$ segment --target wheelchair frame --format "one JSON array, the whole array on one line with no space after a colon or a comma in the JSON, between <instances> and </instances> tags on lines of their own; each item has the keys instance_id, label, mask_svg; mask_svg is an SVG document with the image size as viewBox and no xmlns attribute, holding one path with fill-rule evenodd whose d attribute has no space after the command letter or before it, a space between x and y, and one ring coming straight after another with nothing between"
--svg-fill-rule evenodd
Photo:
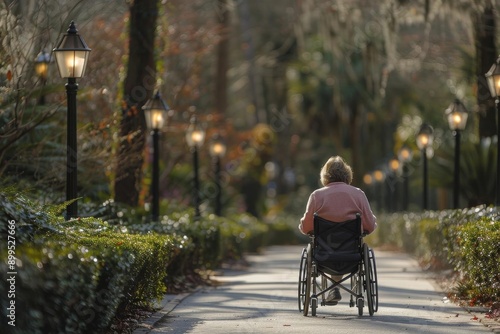
<instances>
[{"instance_id":1,"label":"wheelchair frame","mask_svg":"<svg viewBox=\"0 0 500 334\"><path fill-rule=\"evenodd\" d=\"M318 306L318 297L321 297L321 305L326 306L325 299L326 293L337 287L342 289L350 294L349 307L357 306L359 316L363 316L363 310L366 298L369 314L371 316L378 311L378 290L376 266L374 252L367 244L363 242L363 234L360 234L359 240L361 256L361 260L357 264L357 269L345 275L341 281L337 282L327 275L332 273L327 268L318 264L314 258L313 253L315 242L315 237L311 235L311 241L302 252L299 271L298 294L298 306L299 310L304 316L308 316L309 306L311 306L311 314L315 317ZM350 279L350 288L345 287L342 283Z\"/></svg>"}]
</instances>

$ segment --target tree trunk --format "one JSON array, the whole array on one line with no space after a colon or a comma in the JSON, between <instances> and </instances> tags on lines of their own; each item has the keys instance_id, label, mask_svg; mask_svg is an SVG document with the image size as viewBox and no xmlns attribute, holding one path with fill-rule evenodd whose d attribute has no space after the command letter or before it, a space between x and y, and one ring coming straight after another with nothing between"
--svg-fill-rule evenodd
<instances>
[{"instance_id":1,"label":"tree trunk","mask_svg":"<svg viewBox=\"0 0 500 334\"><path fill-rule=\"evenodd\" d=\"M229 53L229 30L230 20L229 11L227 7L227 0L218 0L219 6L218 19L220 40L217 49L217 60L215 90L215 107L218 119L222 123L227 107L227 76Z\"/></svg>"},{"instance_id":2,"label":"tree trunk","mask_svg":"<svg viewBox=\"0 0 500 334\"><path fill-rule=\"evenodd\" d=\"M362 170L359 160L360 154L360 134L361 132L359 126L360 110L358 109L362 108L359 104L357 99L353 99L350 104L349 134L350 140L351 158L351 162L350 164L354 173L357 173ZM354 181L354 185L361 186L362 176Z\"/></svg>"},{"instance_id":3,"label":"tree trunk","mask_svg":"<svg viewBox=\"0 0 500 334\"><path fill-rule=\"evenodd\" d=\"M474 27L476 35L477 71L477 101L479 108L479 132L480 138L489 137L496 135L496 113L494 100L490 95L485 76L485 74L496 60L497 56L495 44L495 17L491 3L484 9L484 12L477 14Z\"/></svg>"},{"instance_id":4,"label":"tree trunk","mask_svg":"<svg viewBox=\"0 0 500 334\"><path fill-rule=\"evenodd\" d=\"M256 77L255 54L255 47L251 32L251 15L248 0L243 0L239 2L239 7L241 19L241 23L243 38L245 45L245 58L248 63L248 69L247 73L248 77L248 83L250 91L251 98L251 102L254 109L255 125L261 122L260 116L261 108L259 101L259 97L257 91Z\"/></svg>"},{"instance_id":5,"label":"tree trunk","mask_svg":"<svg viewBox=\"0 0 500 334\"><path fill-rule=\"evenodd\" d=\"M154 45L158 7L157 0L135 0L130 8L129 54L126 79L124 85L124 99L122 107L122 117L120 127L120 142L117 160L115 187L115 201L133 206L138 206L143 160L143 152L146 136L146 128L144 116L141 108L152 95L156 80L156 72L154 56Z\"/></svg>"}]
</instances>

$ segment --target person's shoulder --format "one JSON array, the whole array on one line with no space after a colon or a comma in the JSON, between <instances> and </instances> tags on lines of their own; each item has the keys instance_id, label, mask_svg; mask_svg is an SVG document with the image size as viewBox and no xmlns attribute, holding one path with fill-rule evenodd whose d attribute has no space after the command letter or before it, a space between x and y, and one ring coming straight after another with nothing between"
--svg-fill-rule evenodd
<instances>
[{"instance_id":1,"label":"person's shoulder","mask_svg":"<svg viewBox=\"0 0 500 334\"><path fill-rule=\"evenodd\" d=\"M319 188L315 190L310 194L312 195L316 195L316 194L324 192L327 188L328 187L323 187Z\"/></svg>"},{"instance_id":2,"label":"person's shoulder","mask_svg":"<svg viewBox=\"0 0 500 334\"><path fill-rule=\"evenodd\" d=\"M337 183L336 184L337 188L340 188L353 190L360 189L350 184L344 183L346 182L339 182Z\"/></svg>"},{"instance_id":3,"label":"person's shoulder","mask_svg":"<svg viewBox=\"0 0 500 334\"><path fill-rule=\"evenodd\" d=\"M322 196L322 194L327 194L330 190L331 192L331 187L327 186L324 186L315 190L311 193L311 196Z\"/></svg>"},{"instance_id":4,"label":"person's shoulder","mask_svg":"<svg viewBox=\"0 0 500 334\"><path fill-rule=\"evenodd\" d=\"M350 185L348 185L346 184L347 187L354 192L355 192L363 193L364 195L364 191L361 188Z\"/></svg>"}]
</instances>

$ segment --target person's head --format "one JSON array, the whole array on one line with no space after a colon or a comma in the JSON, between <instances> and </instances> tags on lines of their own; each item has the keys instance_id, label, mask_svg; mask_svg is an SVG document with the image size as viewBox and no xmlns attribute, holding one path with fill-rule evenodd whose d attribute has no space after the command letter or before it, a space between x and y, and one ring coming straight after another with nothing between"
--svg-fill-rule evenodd
<instances>
[{"instance_id":1,"label":"person's head","mask_svg":"<svg viewBox=\"0 0 500 334\"><path fill-rule=\"evenodd\" d=\"M353 174L351 167L339 156L334 156L328 159L328 160L322 168L320 173L321 183L325 186L330 183L335 182L343 182L349 184L352 182Z\"/></svg>"}]
</instances>

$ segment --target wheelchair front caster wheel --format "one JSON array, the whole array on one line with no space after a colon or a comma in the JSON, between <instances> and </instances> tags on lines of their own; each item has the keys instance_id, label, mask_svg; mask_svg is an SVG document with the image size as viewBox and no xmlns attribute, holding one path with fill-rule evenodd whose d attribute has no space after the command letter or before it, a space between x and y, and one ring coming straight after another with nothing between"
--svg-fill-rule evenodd
<instances>
[{"instance_id":1,"label":"wheelchair front caster wheel","mask_svg":"<svg viewBox=\"0 0 500 334\"><path fill-rule=\"evenodd\" d=\"M311 314L312 316L316 316L316 310L318 306L318 299L316 298L312 298L311 301Z\"/></svg>"},{"instance_id":2,"label":"wheelchair front caster wheel","mask_svg":"<svg viewBox=\"0 0 500 334\"><path fill-rule=\"evenodd\" d=\"M361 316L363 315L364 302L364 299L363 298L359 298L357 299L358 315Z\"/></svg>"}]
</instances>

